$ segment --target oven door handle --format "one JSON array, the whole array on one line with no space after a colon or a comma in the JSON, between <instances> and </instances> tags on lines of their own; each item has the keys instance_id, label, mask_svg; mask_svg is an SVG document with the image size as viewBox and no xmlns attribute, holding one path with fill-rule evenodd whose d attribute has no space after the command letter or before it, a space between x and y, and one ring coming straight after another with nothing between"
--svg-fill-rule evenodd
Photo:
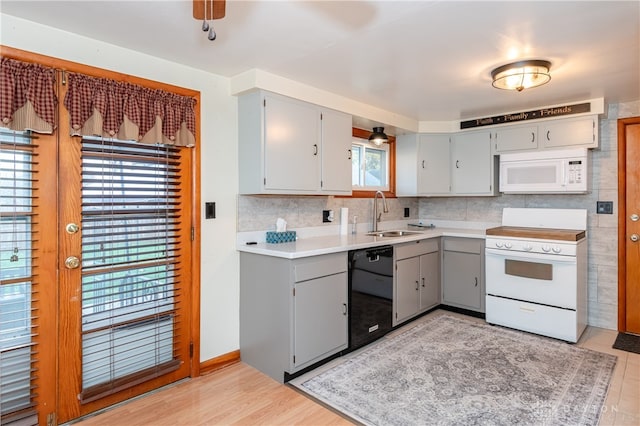
<instances>
[{"instance_id":1,"label":"oven door handle","mask_svg":"<svg viewBox=\"0 0 640 426\"><path fill-rule=\"evenodd\" d=\"M550 263L559 263L574 264L578 262L576 256L569 256L528 252L526 253L508 251L488 248L485 248L485 255L501 259L514 259L531 262L540 261L546 261Z\"/></svg>"}]
</instances>

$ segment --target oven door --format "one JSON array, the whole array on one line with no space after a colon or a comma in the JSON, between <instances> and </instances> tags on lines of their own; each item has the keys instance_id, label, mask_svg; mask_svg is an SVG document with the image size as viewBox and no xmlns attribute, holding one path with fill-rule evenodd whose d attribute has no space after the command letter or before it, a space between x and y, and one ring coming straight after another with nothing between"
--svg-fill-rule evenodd
<instances>
[{"instance_id":1,"label":"oven door","mask_svg":"<svg viewBox=\"0 0 640 426\"><path fill-rule=\"evenodd\" d=\"M487 248L485 252L486 280L486 294L569 309L576 309L577 303L577 257L547 254L516 252Z\"/></svg>"}]
</instances>

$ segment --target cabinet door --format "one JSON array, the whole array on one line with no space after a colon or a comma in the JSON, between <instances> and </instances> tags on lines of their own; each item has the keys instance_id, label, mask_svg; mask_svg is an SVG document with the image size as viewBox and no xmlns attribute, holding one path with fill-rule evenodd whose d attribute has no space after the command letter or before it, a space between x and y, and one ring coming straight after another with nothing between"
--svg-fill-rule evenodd
<instances>
[{"instance_id":1,"label":"cabinet door","mask_svg":"<svg viewBox=\"0 0 640 426\"><path fill-rule=\"evenodd\" d=\"M347 347L348 341L347 306L347 293L348 283L347 272L341 273L302 282L295 284L293 333L294 337L293 347L295 360L293 364L295 368L320 359Z\"/></svg>"},{"instance_id":2,"label":"cabinet door","mask_svg":"<svg viewBox=\"0 0 640 426\"><path fill-rule=\"evenodd\" d=\"M481 256L477 254L448 251L443 251L443 271L444 275L443 290L443 303L475 310L480 310L482 306L481 303Z\"/></svg>"},{"instance_id":3,"label":"cabinet door","mask_svg":"<svg viewBox=\"0 0 640 426\"><path fill-rule=\"evenodd\" d=\"M395 316L396 324L415 315L418 311L419 285L419 281L420 261L418 256L396 261L396 285L395 304L396 314Z\"/></svg>"},{"instance_id":4,"label":"cabinet door","mask_svg":"<svg viewBox=\"0 0 640 426\"><path fill-rule=\"evenodd\" d=\"M524 150L534 150L538 148L537 126L518 126L511 128L504 128L496 131L495 136L495 144L494 148L496 153Z\"/></svg>"},{"instance_id":5,"label":"cabinet door","mask_svg":"<svg viewBox=\"0 0 640 426\"><path fill-rule=\"evenodd\" d=\"M426 195L447 194L451 191L450 176L450 137L447 135L421 135L419 140L418 153L418 195Z\"/></svg>"},{"instance_id":6,"label":"cabinet door","mask_svg":"<svg viewBox=\"0 0 640 426\"><path fill-rule=\"evenodd\" d=\"M583 117L578 119L560 120L544 123L540 125L540 138L542 143L545 148L555 147L576 146L583 146L589 148L598 147L597 128L596 118L592 117Z\"/></svg>"},{"instance_id":7,"label":"cabinet door","mask_svg":"<svg viewBox=\"0 0 640 426\"><path fill-rule=\"evenodd\" d=\"M493 162L490 143L490 132L485 131L481 132L473 132L456 135L452 143L452 192L459 195L493 195L492 179L493 173Z\"/></svg>"},{"instance_id":8,"label":"cabinet door","mask_svg":"<svg viewBox=\"0 0 640 426\"><path fill-rule=\"evenodd\" d=\"M281 97L266 95L264 109L264 132L265 190L290 190L311 191L320 189L320 143L319 136L320 116L316 106Z\"/></svg>"},{"instance_id":9,"label":"cabinet door","mask_svg":"<svg viewBox=\"0 0 640 426\"><path fill-rule=\"evenodd\" d=\"M441 286L440 281L440 261L439 252L435 252L420 256L420 297L419 310L422 311L426 310L440 303L440 290Z\"/></svg>"},{"instance_id":10,"label":"cabinet door","mask_svg":"<svg viewBox=\"0 0 640 426\"><path fill-rule=\"evenodd\" d=\"M321 171L322 191L326 193L339 194L351 194L352 190L352 163L351 154L352 132L352 119L350 115L330 110L323 110L321 124L321 140L322 138L321 151L322 166Z\"/></svg>"}]
</instances>

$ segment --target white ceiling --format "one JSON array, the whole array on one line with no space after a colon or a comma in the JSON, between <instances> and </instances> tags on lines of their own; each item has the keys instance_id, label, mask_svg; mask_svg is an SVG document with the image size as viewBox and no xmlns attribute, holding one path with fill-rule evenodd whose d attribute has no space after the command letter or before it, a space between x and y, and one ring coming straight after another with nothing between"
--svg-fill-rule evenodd
<instances>
[{"instance_id":1,"label":"white ceiling","mask_svg":"<svg viewBox=\"0 0 640 426\"><path fill-rule=\"evenodd\" d=\"M440 1L251 1L227 0L226 18L214 22L218 39L209 42L198 21L192 19L191 0L171 1L25 1L1 0L1 12L229 77L256 68L420 121L451 121L602 97L609 103L640 100L640 1L534 1L530 2ZM493 89L489 72L498 65L524 58L540 58L552 61L552 80L547 85L519 93Z\"/></svg>"}]
</instances>

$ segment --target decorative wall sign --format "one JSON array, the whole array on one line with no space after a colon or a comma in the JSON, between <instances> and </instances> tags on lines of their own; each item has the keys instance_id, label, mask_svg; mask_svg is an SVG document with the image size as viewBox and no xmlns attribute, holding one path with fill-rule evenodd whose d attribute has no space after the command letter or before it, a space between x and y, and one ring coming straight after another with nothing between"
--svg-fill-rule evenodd
<instances>
[{"instance_id":1,"label":"decorative wall sign","mask_svg":"<svg viewBox=\"0 0 640 426\"><path fill-rule=\"evenodd\" d=\"M591 102L548 108L544 108L528 111L482 118L460 122L460 129L464 129L522 121L554 117L568 115L590 112Z\"/></svg>"}]
</instances>

